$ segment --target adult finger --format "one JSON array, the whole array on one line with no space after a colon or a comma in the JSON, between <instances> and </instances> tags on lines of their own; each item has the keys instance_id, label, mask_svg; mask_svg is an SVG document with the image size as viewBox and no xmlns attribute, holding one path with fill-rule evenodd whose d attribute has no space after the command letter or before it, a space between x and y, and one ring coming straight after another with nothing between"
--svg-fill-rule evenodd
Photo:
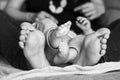
<instances>
[{"instance_id":1,"label":"adult finger","mask_svg":"<svg viewBox=\"0 0 120 80\"><path fill-rule=\"evenodd\" d=\"M93 4L94 3L89 3L91 2L87 3L86 3L82 5L77 7L73 10L78 11L82 10L83 12L87 12L94 9L95 8Z\"/></svg>"},{"instance_id":2,"label":"adult finger","mask_svg":"<svg viewBox=\"0 0 120 80\"><path fill-rule=\"evenodd\" d=\"M82 8L82 6L76 6L78 7L74 8L75 13L76 12L81 10Z\"/></svg>"},{"instance_id":3,"label":"adult finger","mask_svg":"<svg viewBox=\"0 0 120 80\"><path fill-rule=\"evenodd\" d=\"M94 15L96 15L96 11L94 10L86 13L85 12L85 16L88 17Z\"/></svg>"},{"instance_id":4,"label":"adult finger","mask_svg":"<svg viewBox=\"0 0 120 80\"><path fill-rule=\"evenodd\" d=\"M82 5L75 8L74 9L75 13L76 12L89 7L89 3L86 3Z\"/></svg>"},{"instance_id":5,"label":"adult finger","mask_svg":"<svg viewBox=\"0 0 120 80\"><path fill-rule=\"evenodd\" d=\"M92 11L95 10L93 7L87 7L89 8L82 9L83 14L84 13L87 13Z\"/></svg>"}]
</instances>

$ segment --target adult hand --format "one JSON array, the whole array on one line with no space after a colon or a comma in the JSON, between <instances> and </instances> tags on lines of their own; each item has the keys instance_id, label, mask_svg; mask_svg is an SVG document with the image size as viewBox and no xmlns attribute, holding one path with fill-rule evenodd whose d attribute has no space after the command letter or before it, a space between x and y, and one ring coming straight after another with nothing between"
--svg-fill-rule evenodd
<instances>
[{"instance_id":1,"label":"adult hand","mask_svg":"<svg viewBox=\"0 0 120 80\"><path fill-rule=\"evenodd\" d=\"M44 11L42 11L38 13L36 18L41 19L39 20L46 18L48 18L52 20L56 23L58 23L58 21L55 17L48 13Z\"/></svg>"},{"instance_id":2,"label":"adult hand","mask_svg":"<svg viewBox=\"0 0 120 80\"><path fill-rule=\"evenodd\" d=\"M80 6L79 6L74 9L75 12L79 12L79 11L83 13L87 18L91 20L95 19L99 17L103 14L105 13L105 9L104 5L95 3L93 2L89 2L84 4Z\"/></svg>"}]
</instances>

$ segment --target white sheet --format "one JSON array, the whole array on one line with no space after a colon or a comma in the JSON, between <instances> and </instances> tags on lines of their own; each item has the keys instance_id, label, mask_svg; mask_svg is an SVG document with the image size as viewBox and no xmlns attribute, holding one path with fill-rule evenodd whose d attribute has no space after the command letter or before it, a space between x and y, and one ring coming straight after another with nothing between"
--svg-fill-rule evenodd
<instances>
[{"instance_id":1,"label":"white sheet","mask_svg":"<svg viewBox=\"0 0 120 80\"><path fill-rule=\"evenodd\" d=\"M73 65L62 68L60 67L51 66L41 69L35 69L28 71L23 71L16 73L11 74L8 76L6 76L1 79L0 80L22 80L26 78L33 77L44 77L51 76L62 75L77 74L99 74L107 72L116 70L120 70L120 62L107 62L99 64L98 64L94 66L88 66L84 67L77 65Z\"/></svg>"}]
</instances>

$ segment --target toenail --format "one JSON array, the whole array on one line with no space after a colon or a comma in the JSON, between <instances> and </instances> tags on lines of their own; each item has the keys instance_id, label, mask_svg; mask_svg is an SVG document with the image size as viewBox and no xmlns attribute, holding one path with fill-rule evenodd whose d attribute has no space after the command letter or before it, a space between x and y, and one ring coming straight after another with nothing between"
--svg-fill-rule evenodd
<instances>
[{"instance_id":1,"label":"toenail","mask_svg":"<svg viewBox=\"0 0 120 80\"><path fill-rule=\"evenodd\" d=\"M105 50L101 50L100 54L103 56L106 52Z\"/></svg>"},{"instance_id":2,"label":"toenail","mask_svg":"<svg viewBox=\"0 0 120 80\"><path fill-rule=\"evenodd\" d=\"M24 48L24 43L20 41L19 44L21 48Z\"/></svg>"},{"instance_id":3,"label":"toenail","mask_svg":"<svg viewBox=\"0 0 120 80\"><path fill-rule=\"evenodd\" d=\"M107 42L107 40L106 39L103 39L102 38L101 43L106 44Z\"/></svg>"},{"instance_id":4,"label":"toenail","mask_svg":"<svg viewBox=\"0 0 120 80\"><path fill-rule=\"evenodd\" d=\"M101 48L105 50L107 49L107 46L106 45L102 45Z\"/></svg>"},{"instance_id":5,"label":"toenail","mask_svg":"<svg viewBox=\"0 0 120 80\"><path fill-rule=\"evenodd\" d=\"M20 40L24 40L25 38L23 35L19 37Z\"/></svg>"},{"instance_id":6,"label":"toenail","mask_svg":"<svg viewBox=\"0 0 120 80\"><path fill-rule=\"evenodd\" d=\"M21 30L20 34L23 34L21 35L26 34L26 31L25 30Z\"/></svg>"},{"instance_id":7,"label":"toenail","mask_svg":"<svg viewBox=\"0 0 120 80\"><path fill-rule=\"evenodd\" d=\"M109 38L109 34L107 34L103 37L107 39Z\"/></svg>"},{"instance_id":8,"label":"toenail","mask_svg":"<svg viewBox=\"0 0 120 80\"><path fill-rule=\"evenodd\" d=\"M21 25L21 29L26 30L27 28L27 27L23 25L22 27Z\"/></svg>"}]
</instances>

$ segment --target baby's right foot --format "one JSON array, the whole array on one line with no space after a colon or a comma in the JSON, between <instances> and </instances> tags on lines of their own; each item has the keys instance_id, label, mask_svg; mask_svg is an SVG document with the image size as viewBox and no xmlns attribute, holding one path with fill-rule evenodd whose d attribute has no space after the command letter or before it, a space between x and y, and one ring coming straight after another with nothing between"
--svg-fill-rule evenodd
<instances>
[{"instance_id":1,"label":"baby's right foot","mask_svg":"<svg viewBox=\"0 0 120 80\"><path fill-rule=\"evenodd\" d=\"M71 22L69 21L64 24L58 27L54 30L53 29L53 33L52 31L51 34L49 36L49 41L52 47L54 48L58 48L59 45L63 38L64 37L68 34L69 30L70 32Z\"/></svg>"},{"instance_id":2,"label":"baby's right foot","mask_svg":"<svg viewBox=\"0 0 120 80\"><path fill-rule=\"evenodd\" d=\"M87 35L94 32L91 27L90 21L87 19L83 17L77 17L77 19L76 23L79 28L83 31L84 35Z\"/></svg>"},{"instance_id":3,"label":"baby's right foot","mask_svg":"<svg viewBox=\"0 0 120 80\"><path fill-rule=\"evenodd\" d=\"M42 68L48 66L49 66L49 64L48 60L47 60L44 52L45 40L44 34L40 31L34 28L35 27L31 24L26 22L27 23L22 23L21 26L22 29L20 35L20 39L19 44L22 49L23 49L24 55L29 62L32 66L34 68Z\"/></svg>"}]
</instances>

